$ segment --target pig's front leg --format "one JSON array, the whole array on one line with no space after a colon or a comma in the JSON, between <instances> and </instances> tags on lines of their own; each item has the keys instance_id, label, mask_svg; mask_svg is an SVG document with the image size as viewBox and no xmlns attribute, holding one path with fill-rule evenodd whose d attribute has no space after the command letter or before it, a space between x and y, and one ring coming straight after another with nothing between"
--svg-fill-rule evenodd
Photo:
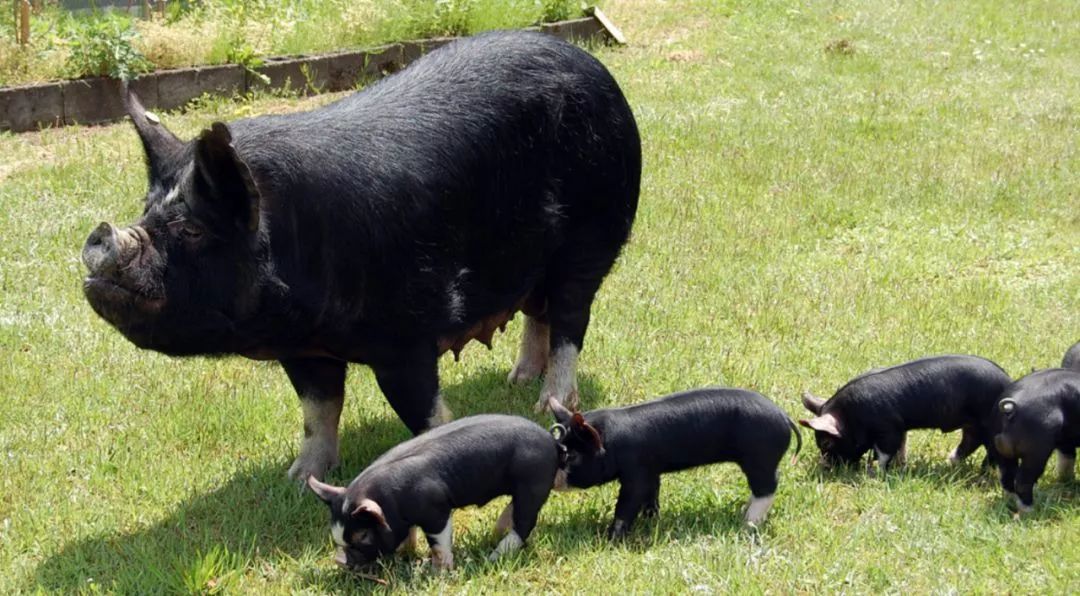
<instances>
[{"instance_id":1,"label":"pig's front leg","mask_svg":"<svg viewBox=\"0 0 1080 596\"><path fill-rule=\"evenodd\" d=\"M623 538L630 530L636 518L649 497L655 480L650 476L637 475L630 477L620 478L620 489L615 509L614 519L607 533L609 539L615 540Z\"/></svg>"},{"instance_id":2,"label":"pig's front leg","mask_svg":"<svg viewBox=\"0 0 1080 596\"><path fill-rule=\"evenodd\" d=\"M1016 477L1016 492L1018 499L1018 513L1028 513L1033 507L1033 487L1043 472L1052 451L1045 451L1031 456L1024 457L1021 461Z\"/></svg>"},{"instance_id":3,"label":"pig's front leg","mask_svg":"<svg viewBox=\"0 0 1080 596\"><path fill-rule=\"evenodd\" d=\"M447 512L444 522L434 526L441 526L441 530L429 525L423 527L431 552L431 565L438 570L449 570L453 568L452 540L452 513Z\"/></svg>"},{"instance_id":4,"label":"pig's front leg","mask_svg":"<svg viewBox=\"0 0 1080 596\"><path fill-rule=\"evenodd\" d=\"M1016 478L1018 467L1018 461L1014 459L1008 458L998 452L997 461L1001 485L1006 498L1014 501L1018 501L1016 494Z\"/></svg>"},{"instance_id":5,"label":"pig's front leg","mask_svg":"<svg viewBox=\"0 0 1080 596\"><path fill-rule=\"evenodd\" d=\"M305 482L310 475L322 480L326 472L338 464L338 426L344 398L345 376L347 364L341 361L317 358L282 359L281 363L300 399L303 411L303 437L299 455L291 466L288 473L291 479Z\"/></svg>"},{"instance_id":6,"label":"pig's front leg","mask_svg":"<svg viewBox=\"0 0 1080 596\"><path fill-rule=\"evenodd\" d=\"M433 345L430 349L419 348L410 352L406 360L389 363L373 363L372 367L378 384L384 395L396 413L414 435L418 435L428 429L450 421L453 417L439 394L437 359L436 350Z\"/></svg>"},{"instance_id":7,"label":"pig's front leg","mask_svg":"<svg viewBox=\"0 0 1080 596\"><path fill-rule=\"evenodd\" d=\"M894 433L883 434L875 443L874 448L874 452L877 458L877 466L879 471L884 472L889 467L891 463L896 462L901 465L906 461L906 434L902 432Z\"/></svg>"},{"instance_id":8,"label":"pig's front leg","mask_svg":"<svg viewBox=\"0 0 1080 596\"><path fill-rule=\"evenodd\" d=\"M645 500L642 511L642 516L648 518L656 517L659 513L659 497L661 478L658 474L649 488L649 493Z\"/></svg>"}]
</instances>

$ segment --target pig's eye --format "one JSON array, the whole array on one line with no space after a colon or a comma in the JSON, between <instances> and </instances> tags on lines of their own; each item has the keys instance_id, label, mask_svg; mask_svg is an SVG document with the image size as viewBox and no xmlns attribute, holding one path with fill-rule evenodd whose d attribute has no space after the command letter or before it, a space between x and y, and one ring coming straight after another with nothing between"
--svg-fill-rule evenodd
<instances>
[{"instance_id":1,"label":"pig's eye","mask_svg":"<svg viewBox=\"0 0 1080 596\"><path fill-rule=\"evenodd\" d=\"M567 464L574 465L580 462L582 456L578 452L570 451L567 455Z\"/></svg>"},{"instance_id":2,"label":"pig's eye","mask_svg":"<svg viewBox=\"0 0 1080 596\"><path fill-rule=\"evenodd\" d=\"M204 231L202 227L192 221L183 219L179 219L170 223L169 226L173 233L182 239L188 242L197 242L203 237Z\"/></svg>"}]
</instances>

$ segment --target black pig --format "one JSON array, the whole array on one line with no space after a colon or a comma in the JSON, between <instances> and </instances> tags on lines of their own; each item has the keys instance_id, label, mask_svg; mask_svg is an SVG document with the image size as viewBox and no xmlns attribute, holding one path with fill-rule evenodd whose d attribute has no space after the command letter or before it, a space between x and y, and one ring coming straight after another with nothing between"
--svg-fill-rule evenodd
<instances>
[{"instance_id":1,"label":"black pig","mask_svg":"<svg viewBox=\"0 0 1080 596\"><path fill-rule=\"evenodd\" d=\"M717 462L735 462L746 476L752 495L745 514L746 522L754 526L764 519L773 502L778 482L778 465L788 447L793 431L797 439L796 454L801 448L801 437L795 424L778 406L760 394L749 390L726 388L706 388L677 393L633 406L573 413L554 400L550 404L556 420L564 429L561 439L567 450L567 465L556 477L556 488L588 488L618 479L620 488L613 521L608 530L608 537L619 538L629 531L639 512L651 517L658 513L661 474Z\"/></svg>"},{"instance_id":2,"label":"black pig","mask_svg":"<svg viewBox=\"0 0 1080 596\"><path fill-rule=\"evenodd\" d=\"M1046 369L1029 374L1009 386L1004 392L998 406L1002 417L1002 430L995 438L995 445L1002 455L1001 482L1006 495L1015 498L1020 512L1029 511L1033 505L1033 487L1040 477L1052 452L1058 451L1058 473L1061 478L1069 479L1073 477L1077 446L1080 447L1080 372L1062 369Z\"/></svg>"},{"instance_id":3,"label":"black pig","mask_svg":"<svg viewBox=\"0 0 1080 596\"><path fill-rule=\"evenodd\" d=\"M290 476L321 476L338 461L338 430L348 362L370 364L381 391L414 435L450 417L439 396L437 359L475 339L485 343L520 309L527 315L520 355L508 379L520 383L546 373L539 406L552 397L572 404L576 399L576 364L589 320L592 300L630 233L639 193L641 150L634 118L620 89L604 66L582 49L540 33L498 31L450 43L358 93L309 112L216 122L192 141L179 140L129 94L128 110L145 150L150 184L140 219L125 229L102 223L87 239L82 257L89 270L83 290L92 308L137 346L174 355L238 355L280 361L303 403L304 439Z\"/></svg>"},{"instance_id":4,"label":"black pig","mask_svg":"<svg viewBox=\"0 0 1080 596\"><path fill-rule=\"evenodd\" d=\"M855 463L872 448L876 453L879 467L884 469L894 459L905 459L906 433L910 429L935 428L945 432L962 429L961 441L948 458L953 463L961 461L981 446L987 449L987 463L997 463L993 437L997 427L996 402L1011 379L997 364L982 358L963 355L946 355L919 359L903 364L867 372L848 382L827 401L806 393L803 397L803 405L817 416L799 423L815 431L815 438L825 463Z\"/></svg>"},{"instance_id":5,"label":"black pig","mask_svg":"<svg viewBox=\"0 0 1080 596\"><path fill-rule=\"evenodd\" d=\"M481 415L461 418L400 444L379 457L345 488L332 486L309 476L308 485L330 507L332 536L338 548L334 561L350 569L370 563L395 550L405 541L414 526L424 531L432 551L432 564L437 568L453 567L451 510L486 503L499 495L510 495L512 499L500 516L495 529L506 534L491 555L492 559L522 547L535 525L539 511L549 495L561 457L561 447L549 433L531 421L519 417L500 415Z\"/></svg>"}]
</instances>

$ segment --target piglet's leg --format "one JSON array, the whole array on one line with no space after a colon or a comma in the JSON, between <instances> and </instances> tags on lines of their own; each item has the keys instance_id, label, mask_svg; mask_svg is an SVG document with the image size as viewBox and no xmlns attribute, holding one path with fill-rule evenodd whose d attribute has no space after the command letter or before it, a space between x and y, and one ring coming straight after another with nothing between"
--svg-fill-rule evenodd
<instances>
[{"instance_id":1,"label":"piglet's leg","mask_svg":"<svg viewBox=\"0 0 1080 596\"><path fill-rule=\"evenodd\" d=\"M429 532L428 528L424 529L425 533L431 552L431 563L433 567L438 570L449 570L453 568L452 540L452 516L448 514L443 528L434 533Z\"/></svg>"},{"instance_id":2,"label":"piglet's leg","mask_svg":"<svg viewBox=\"0 0 1080 596\"><path fill-rule=\"evenodd\" d=\"M962 431L961 442L952 452L948 457L948 462L955 465L961 462L977 449L981 442L977 428L973 427L963 427Z\"/></svg>"},{"instance_id":3,"label":"piglet's leg","mask_svg":"<svg viewBox=\"0 0 1080 596\"><path fill-rule=\"evenodd\" d=\"M496 532L506 531L505 535L490 555L488 560L495 560L508 553L515 552L523 547L536 523L540 509L546 501L551 488L543 482L527 482L516 486L512 493L512 499L500 516L496 524Z\"/></svg>"},{"instance_id":4,"label":"piglet's leg","mask_svg":"<svg viewBox=\"0 0 1080 596\"><path fill-rule=\"evenodd\" d=\"M645 500L641 515L647 518L656 517L659 513L659 498L661 478L658 474L649 488L649 493Z\"/></svg>"},{"instance_id":5,"label":"piglet's leg","mask_svg":"<svg viewBox=\"0 0 1080 596\"><path fill-rule=\"evenodd\" d=\"M884 472L895 459L902 463L906 456L906 437L905 433L896 433L882 436L876 443L874 447L874 451L877 458L877 464L879 471Z\"/></svg>"},{"instance_id":6,"label":"piglet's leg","mask_svg":"<svg viewBox=\"0 0 1080 596\"><path fill-rule=\"evenodd\" d=\"M632 478L620 478L620 489L615 509L614 519L608 530L608 537L613 540L623 538L630 530L636 518L650 495L653 479L649 477L636 476Z\"/></svg>"},{"instance_id":7,"label":"piglet's leg","mask_svg":"<svg viewBox=\"0 0 1080 596\"><path fill-rule=\"evenodd\" d=\"M1074 469L1076 460L1076 453L1075 449L1066 449L1068 450L1059 449L1057 453L1057 473L1059 478L1065 480L1071 480L1075 477L1075 473Z\"/></svg>"},{"instance_id":8,"label":"piglet's leg","mask_svg":"<svg viewBox=\"0 0 1080 596\"><path fill-rule=\"evenodd\" d=\"M327 471L338 464L338 425L343 405L346 363L333 359L290 359L280 361L300 398L303 411L303 427L304 435L299 454L289 470L289 477L302 482L311 476L321 479Z\"/></svg>"},{"instance_id":9,"label":"piglet's leg","mask_svg":"<svg viewBox=\"0 0 1080 596\"><path fill-rule=\"evenodd\" d=\"M1033 487L1043 472L1051 452L1046 451L1033 456L1022 458L1016 478L1016 493L1018 497L1018 507L1019 513L1025 513L1031 510L1033 506Z\"/></svg>"},{"instance_id":10,"label":"piglet's leg","mask_svg":"<svg viewBox=\"0 0 1080 596\"><path fill-rule=\"evenodd\" d=\"M779 472L777 466L778 462L771 462L767 465L760 462L748 462L739 466L746 476L752 495L745 512L745 522L749 525L755 527L762 523L766 517L773 503L778 485Z\"/></svg>"}]
</instances>

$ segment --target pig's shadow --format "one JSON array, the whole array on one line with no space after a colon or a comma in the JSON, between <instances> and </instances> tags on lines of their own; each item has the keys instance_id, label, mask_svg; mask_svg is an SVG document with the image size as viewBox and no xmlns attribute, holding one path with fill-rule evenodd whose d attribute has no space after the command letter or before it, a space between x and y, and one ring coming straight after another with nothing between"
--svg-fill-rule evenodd
<instances>
[{"instance_id":1,"label":"pig's shadow","mask_svg":"<svg viewBox=\"0 0 1080 596\"><path fill-rule=\"evenodd\" d=\"M809 470L809 478L822 482L834 482L856 486L872 480L884 480L888 482L903 482L907 479L916 479L941 487L958 485L981 491L989 491L999 495L1001 490L1000 481L996 466L983 466L983 451L978 451L959 464L951 464L939 458L918 457L911 459L903 466L890 469L882 475L879 471L872 476L866 472L865 458L858 464L825 468L812 464L813 468ZM1055 459L1051 458L1044 473L1035 486L1035 510L1023 516L1022 520L1043 520L1064 517L1080 507L1080 481L1058 479L1055 470ZM1005 522L1013 521L1013 504L1002 497L990 502L986 509L987 518Z\"/></svg>"},{"instance_id":2,"label":"pig's shadow","mask_svg":"<svg viewBox=\"0 0 1080 596\"><path fill-rule=\"evenodd\" d=\"M75 541L41 563L35 571L36 587L69 594L95 584L120 593L201 592L219 571L226 574L248 560L248 573L272 573L276 561L289 561L313 550L329 550L326 507L307 491L302 491L285 477L291 453L273 453L250 468L239 471L220 488L185 501L174 512L152 526L129 533L103 534ZM540 388L538 381L518 388L506 385L504 370L493 370L441 389L443 394L458 416L486 412L522 414L546 426L549 417L532 411ZM330 475L330 481L343 484L385 450L411 436L399 420L389 414L362 426L346 426L341 429L342 465ZM600 402L604 391L591 376L579 374L579 390L585 405ZM312 582L324 574L318 570L301 570L301 576ZM137 516L137 508L131 509L132 519ZM353 582L352 589L364 586Z\"/></svg>"}]
</instances>

